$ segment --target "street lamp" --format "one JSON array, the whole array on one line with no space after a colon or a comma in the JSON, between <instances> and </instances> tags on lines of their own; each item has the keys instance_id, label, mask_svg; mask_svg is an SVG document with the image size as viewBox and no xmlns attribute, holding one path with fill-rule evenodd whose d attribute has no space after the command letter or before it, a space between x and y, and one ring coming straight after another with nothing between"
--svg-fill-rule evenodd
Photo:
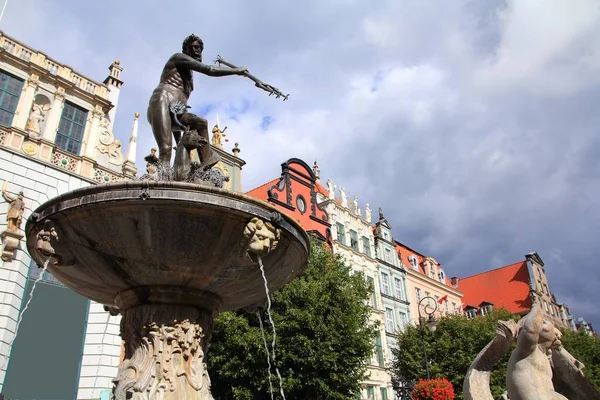
<instances>
[{"instance_id":1,"label":"street lamp","mask_svg":"<svg viewBox=\"0 0 600 400\"><path fill-rule=\"evenodd\" d=\"M425 325L433 333L436 329L436 321L434 315L438 308L438 302L433 298L429 296L426 296L419 301L418 306L419 319L419 323L421 334L423 348L424 358L426 370L428 381L430 378L430 374L427 356L424 333L424 329L423 322L425 319L421 312L422 308L427 318ZM422 306L423 302L427 301L423 307Z\"/></svg>"}]
</instances>

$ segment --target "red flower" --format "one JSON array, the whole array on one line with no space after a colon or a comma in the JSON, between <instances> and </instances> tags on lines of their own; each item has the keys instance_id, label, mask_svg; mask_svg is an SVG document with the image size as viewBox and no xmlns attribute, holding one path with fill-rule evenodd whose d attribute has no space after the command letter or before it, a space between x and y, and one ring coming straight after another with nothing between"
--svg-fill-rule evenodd
<instances>
[{"instance_id":1,"label":"red flower","mask_svg":"<svg viewBox=\"0 0 600 400\"><path fill-rule=\"evenodd\" d=\"M436 378L434 379L426 380L420 379L416 384L412 392L412 400L452 400L455 396L452 384L446 378Z\"/></svg>"}]
</instances>

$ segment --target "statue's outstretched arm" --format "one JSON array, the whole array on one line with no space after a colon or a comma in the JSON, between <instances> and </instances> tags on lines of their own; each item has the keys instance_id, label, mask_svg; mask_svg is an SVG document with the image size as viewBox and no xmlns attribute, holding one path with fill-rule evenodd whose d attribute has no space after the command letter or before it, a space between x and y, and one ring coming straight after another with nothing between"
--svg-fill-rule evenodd
<instances>
[{"instance_id":1,"label":"statue's outstretched arm","mask_svg":"<svg viewBox=\"0 0 600 400\"><path fill-rule=\"evenodd\" d=\"M540 334L543 324L544 317L540 302L536 295L532 295L532 299L533 305L531 310L524 319L520 332L518 333L517 346L516 350L524 356L531 354L535 349L538 343Z\"/></svg>"},{"instance_id":2,"label":"statue's outstretched arm","mask_svg":"<svg viewBox=\"0 0 600 400\"><path fill-rule=\"evenodd\" d=\"M228 76L235 75L242 75L247 71L243 68L227 68L209 65L200 62L191 57L186 55L182 53L175 54L171 59L178 67L191 69L209 76L216 77Z\"/></svg>"},{"instance_id":3,"label":"statue's outstretched arm","mask_svg":"<svg viewBox=\"0 0 600 400\"><path fill-rule=\"evenodd\" d=\"M10 203L16 199L17 198L13 197L6 192L7 191L3 189L2 192L2 194L6 201Z\"/></svg>"}]
</instances>

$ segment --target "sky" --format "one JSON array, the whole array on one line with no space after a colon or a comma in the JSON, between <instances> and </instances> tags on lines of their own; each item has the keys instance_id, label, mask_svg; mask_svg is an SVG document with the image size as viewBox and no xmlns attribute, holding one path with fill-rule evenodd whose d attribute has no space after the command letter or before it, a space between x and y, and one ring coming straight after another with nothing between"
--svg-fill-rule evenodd
<instances>
[{"instance_id":1,"label":"sky","mask_svg":"<svg viewBox=\"0 0 600 400\"><path fill-rule=\"evenodd\" d=\"M143 171L143 158L155 143L145 117L148 101L168 57L180 50L183 39L192 32L204 39L204 61L211 64L217 54L291 96L286 102L268 96L247 79L238 76L213 78L197 74L190 105L213 125L218 112L221 126L228 126L228 150L238 141L244 161L243 182L245 192L280 175L282 163L295 156L311 164L317 159L323 179L345 187L350 199L357 195L362 210L368 202L374 211L381 206L392 225L395 239L440 262L449 276L463 277L523 260L525 254L536 250L545 263L550 286L558 301L568 304L574 314L600 326L600 308L595 305L600 275L595 259L600 259L597 231L600 221L600 207L594 199L600 196L600 114L596 110L600 100L600 3L596 0L458 1L388 0L306 0L302 2L222 0L213 2L189 1L132 1L10 0L0 25L2 31L91 77L103 81L113 60L119 59L124 70L114 134L126 147L135 111L141 113L137 157Z\"/></svg>"}]
</instances>

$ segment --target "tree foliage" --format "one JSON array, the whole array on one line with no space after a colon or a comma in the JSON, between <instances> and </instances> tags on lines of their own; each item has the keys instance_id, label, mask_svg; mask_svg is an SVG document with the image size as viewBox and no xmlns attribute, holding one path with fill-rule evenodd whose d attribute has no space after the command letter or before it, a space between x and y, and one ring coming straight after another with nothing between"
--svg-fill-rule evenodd
<instances>
[{"instance_id":1,"label":"tree foliage","mask_svg":"<svg viewBox=\"0 0 600 400\"><path fill-rule=\"evenodd\" d=\"M351 274L349 269L338 256L334 255L324 246L313 243L308 267L301 276L273 294L271 314L275 323L277 336L276 351L276 364L283 378L283 387L287 398L304 399L349 399L360 390L360 382L365 379L366 361L372 354L376 328L369 323L370 309L367 304L372 289L361 274ZM269 388L267 357L257 315L240 310L235 312L224 312L216 319L207 357L212 384L212 392L215 399L270 399ZM272 333L269 323L264 322L264 332L270 349ZM279 392L279 381L273 368L273 392Z\"/></svg>"},{"instance_id":2,"label":"tree foliage","mask_svg":"<svg viewBox=\"0 0 600 400\"><path fill-rule=\"evenodd\" d=\"M478 354L495 336L495 325L498 320L518 319L505 310L501 309L493 311L485 316L479 316L473 319L469 319L461 315L451 315L438 319L437 328L434 332L412 325L406 328L404 332L399 335L397 349L393 350L394 360L392 369L395 378L400 382L412 382L426 377L426 373L421 335L423 333L432 378L443 377L449 380L453 385L457 398L462 398L462 389L464 378L468 369ZM510 352L497 363L491 376L490 385L495 398L504 392L506 368Z\"/></svg>"},{"instance_id":3,"label":"tree foliage","mask_svg":"<svg viewBox=\"0 0 600 400\"><path fill-rule=\"evenodd\" d=\"M563 335L561 341L566 350L585 365L584 374L595 386L598 391L600 391L600 339L595 336L590 336L582 331L575 332L563 330Z\"/></svg>"}]
</instances>

